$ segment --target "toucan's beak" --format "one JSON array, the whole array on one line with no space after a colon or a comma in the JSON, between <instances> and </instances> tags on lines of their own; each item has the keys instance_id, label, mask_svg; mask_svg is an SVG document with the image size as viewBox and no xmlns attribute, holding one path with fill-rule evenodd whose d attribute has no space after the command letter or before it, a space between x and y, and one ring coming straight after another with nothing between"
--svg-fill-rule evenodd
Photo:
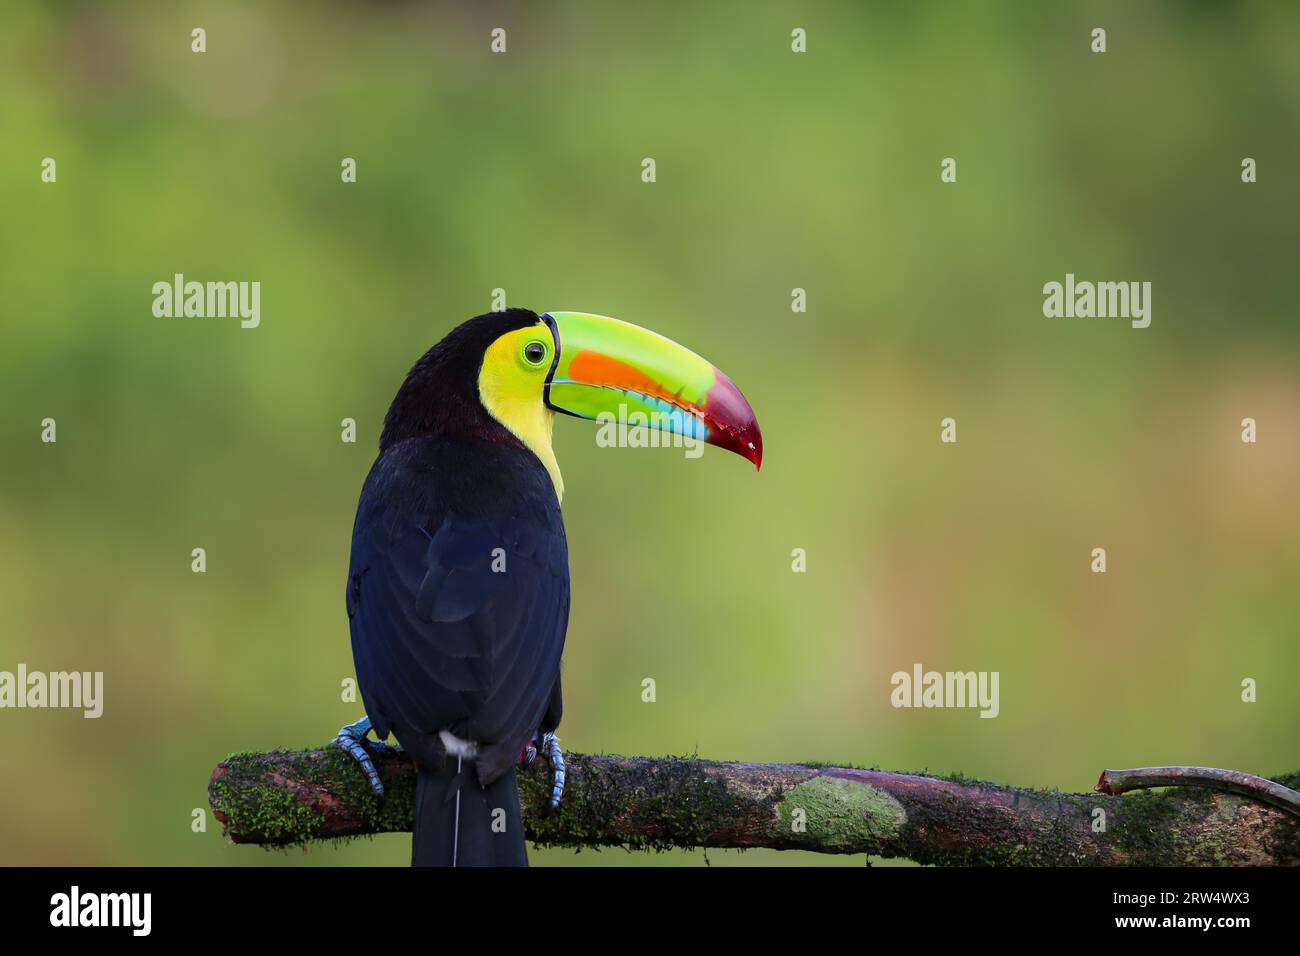
<instances>
[{"instance_id":1,"label":"toucan's beak","mask_svg":"<svg viewBox=\"0 0 1300 956\"><path fill-rule=\"evenodd\" d=\"M578 312L549 312L542 316L556 339L555 357L545 388L545 403L555 411L592 420L625 421L691 437L734 452L761 466L763 437L748 401L727 375L693 352L656 333L613 318Z\"/></svg>"}]
</instances>

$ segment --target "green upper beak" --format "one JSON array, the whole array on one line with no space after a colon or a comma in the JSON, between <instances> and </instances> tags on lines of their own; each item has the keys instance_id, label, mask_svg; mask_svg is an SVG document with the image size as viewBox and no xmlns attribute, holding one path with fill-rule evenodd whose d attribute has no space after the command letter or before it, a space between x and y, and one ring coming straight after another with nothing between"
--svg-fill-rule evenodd
<instances>
[{"instance_id":1,"label":"green upper beak","mask_svg":"<svg viewBox=\"0 0 1300 956\"><path fill-rule=\"evenodd\" d=\"M592 420L628 421L675 433L732 451L761 466L763 437L748 401L727 375L698 355L659 334L613 318L578 312L548 312L540 317L550 327L556 343L555 356L544 390L545 403L555 411Z\"/></svg>"}]
</instances>

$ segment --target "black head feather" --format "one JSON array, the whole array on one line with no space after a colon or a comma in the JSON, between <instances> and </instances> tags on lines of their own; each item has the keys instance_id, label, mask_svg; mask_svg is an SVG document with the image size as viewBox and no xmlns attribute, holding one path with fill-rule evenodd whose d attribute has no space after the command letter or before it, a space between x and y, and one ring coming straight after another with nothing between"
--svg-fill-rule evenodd
<instances>
[{"instance_id":1,"label":"black head feather","mask_svg":"<svg viewBox=\"0 0 1300 956\"><path fill-rule=\"evenodd\" d=\"M484 409L478 395L478 378L485 352L501 335L537 324L539 316L529 309L513 308L474 317L457 326L420 358L410 370L387 412L380 442L381 452L398 442L421 435L455 435L496 441L509 440L514 437Z\"/></svg>"}]
</instances>

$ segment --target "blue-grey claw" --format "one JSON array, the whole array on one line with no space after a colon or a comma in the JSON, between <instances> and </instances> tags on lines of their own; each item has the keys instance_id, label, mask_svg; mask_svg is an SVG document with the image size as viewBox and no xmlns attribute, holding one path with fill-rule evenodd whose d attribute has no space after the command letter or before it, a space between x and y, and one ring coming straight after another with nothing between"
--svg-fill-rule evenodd
<instances>
[{"instance_id":1,"label":"blue-grey claw","mask_svg":"<svg viewBox=\"0 0 1300 956\"><path fill-rule=\"evenodd\" d=\"M358 763L365 774L375 795L380 798L384 798L385 790L368 748L382 752L396 749L381 741L373 741L366 738L372 727L370 720L366 715L357 721L343 727L332 741L332 745L337 746L349 753Z\"/></svg>"},{"instance_id":2,"label":"blue-grey claw","mask_svg":"<svg viewBox=\"0 0 1300 956\"><path fill-rule=\"evenodd\" d=\"M564 792L566 773L565 760L558 736L553 732L549 732L542 735L540 743L540 750L550 765L553 773L553 782L551 795L547 803L547 814L554 814L558 809Z\"/></svg>"}]
</instances>

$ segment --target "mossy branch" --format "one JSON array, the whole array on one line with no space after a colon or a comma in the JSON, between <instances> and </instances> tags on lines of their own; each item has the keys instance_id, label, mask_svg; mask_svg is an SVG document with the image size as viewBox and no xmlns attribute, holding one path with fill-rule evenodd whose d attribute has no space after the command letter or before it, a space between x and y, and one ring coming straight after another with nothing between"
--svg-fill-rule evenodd
<instances>
[{"instance_id":1,"label":"mossy branch","mask_svg":"<svg viewBox=\"0 0 1300 956\"><path fill-rule=\"evenodd\" d=\"M653 758L568 754L568 784L560 813L549 818L541 812L550 780L541 761L520 771L521 802L528 838L539 845L657 849L674 847L769 848L907 858L921 863L969 865L1300 865L1300 818L1248 795L1193 786L1126 795L1058 793L936 776L811 765L720 762L675 757ZM402 755L382 754L375 760L388 794L376 800L358 766L341 750L239 754L222 761L212 773L208 791L212 808L232 842L280 846L316 840L411 830L414 765ZM1295 788L1300 774L1290 774L1275 781Z\"/></svg>"}]
</instances>

